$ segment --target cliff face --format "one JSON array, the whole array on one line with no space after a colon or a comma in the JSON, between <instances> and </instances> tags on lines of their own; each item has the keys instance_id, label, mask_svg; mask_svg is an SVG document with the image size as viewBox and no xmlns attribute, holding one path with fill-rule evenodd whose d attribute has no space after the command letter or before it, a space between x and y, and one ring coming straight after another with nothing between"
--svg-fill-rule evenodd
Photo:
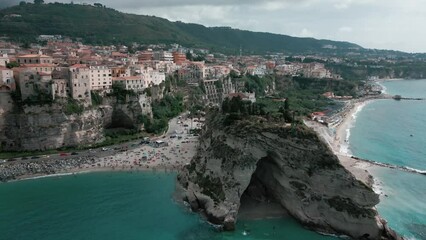
<instances>
[{"instance_id":1,"label":"cliff face","mask_svg":"<svg viewBox=\"0 0 426 240\"><path fill-rule=\"evenodd\" d=\"M103 127L107 125L111 121L112 111L112 107L106 107L89 110L86 110L81 114L66 115L63 111L63 106L59 104L36 106L24 106L22 111L17 112L11 111L0 113L0 130L3 134L0 135L1 149L6 151L41 150L52 149L67 146L75 146L87 144L92 144L103 140Z\"/></svg>"},{"instance_id":2,"label":"cliff face","mask_svg":"<svg viewBox=\"0 0 426 240\"><path fill-rule=\"evenodd\" d=\"M337 158L313 132L300 127L294 130L279 123L275 124L259 118L236 122L226 126L221 118L216 116L208 122L200 142L199 151L190 164L179 174L178 179L185 190L184 199L189 202L192 208L203 211L211 223L223 225L225 230L233 230L241 203L240 199L244 193L261 198L267 195L271 196L280 203L292 216L305 225L315 230L323 232L345 234L355 238L380 239L383 235L383 226L379 220L377 213L373 208L379 201L379 197L370 188L354 178L348 171L341 166Z\"/></svg>"},{"instance_id":3,"label":"cliff face","mask_svg":"<svg viewBox=\"0 0 426 240\"><path fill-rule=\"evenodd\" d=\"M64 113L64 108L67 102L62 99L50 105L17 106L11 98L9 93L0 93L0 150L5 151L28 151L54 149L64 147L72 147L97 143L104 141L104 128L135 128L142 131L143 125L138 121L139 116L143 115L152 116L151 98L144 95L140 95L128 97L124 103L118 103L115 97L104 97L102 106L85 110L80 114L76 114L68 115Z\"/></svg>"}]
</instances>

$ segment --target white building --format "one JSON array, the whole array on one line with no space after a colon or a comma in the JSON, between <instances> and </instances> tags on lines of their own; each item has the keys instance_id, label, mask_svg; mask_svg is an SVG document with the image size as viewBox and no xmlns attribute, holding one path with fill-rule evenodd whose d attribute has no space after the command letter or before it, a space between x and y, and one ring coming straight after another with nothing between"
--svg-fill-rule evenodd
<instances>
[{"instance_id":1,"label":"white building","mask_svg":"<svg viewBox=\"0 0 426 240\"><path fill-rule=\"evenodd\" d=\"M133 76L119 77L113 78L113 83L118 83L122 84L125 88L127 90L132 90L136 92L138 92L142 91L148 87L149 85L149 83L148 82L144 80L142 75L138 75L140 76Z\"/></svg>"},{"instance_id":2,"label":"white building","mask_svg":"<svg viewBox=\"0 0 426 240\"><path fill-rule=\"evenodd\" d=\"M173 62L173 56L171 52L163 51L157 51L159 52L154 52L154 56L153 54L154 60L155 60L171 62Z\"/></svg>"},{"instance_id":3,"label":"white building","mask_svg":"<svg viewBox=\"0 0 426 240\"><path fill-rule=\"evenodd\" d=\"M159 85L163 82L165 82L165 74L158 71L152 70L151 69L146 77L148 77L149 81L152 85Z\"/></svg>"},{"instance_id":4,"label":"white building","mask_svg":"<svg viewBox=\"0 0 426 240\"><path fill-rule=\"evenodd\" d=\"M105 66L90 66L90 76L89 74L90 82L90 89L93 90L110 90L112 87L112 74L111 69Z\"/></svg>"},{"instance_id":5,"label":"white building","mask_svg":"<svg viewBox=\"0 0 426 240\"><path fill-rule=\"evenodd\" d=\"M0 55L0 66L6 67L6 65L10 62L9 58L7 54L4 54Z\"/></svg>"},{"instance_id":6,"label":"white building","mask_svg":"<svg viewBox=\"0 0 426 240\"><path fill-rule=\"evenodd\" d=\"M144 67L143 65L134 65L132 66L131 67L131 74L134 76L138 76L140 75L142 80L145 81L148 86L154 85L158 85L164 82L166 77L164 72L161 72L152 68L148 67Z\"/></svg>"}]
</instances>

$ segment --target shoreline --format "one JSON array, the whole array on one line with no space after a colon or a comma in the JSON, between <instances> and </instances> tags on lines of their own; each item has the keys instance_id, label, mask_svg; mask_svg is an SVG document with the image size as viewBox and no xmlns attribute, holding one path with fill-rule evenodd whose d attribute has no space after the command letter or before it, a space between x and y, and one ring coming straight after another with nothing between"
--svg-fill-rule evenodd
<instances>
[{"instance_id":1,"label":"shoreline","mask_svg":"<svg viewBox=\"0 0 426 240\"><path fill-rule=\"evenodd\" d=\"M98 172L113 172L117 171L128 172L140 172L144 171L155 172L177 172L189 163L197 151L199 141L197 136L194 136L188 133L189 119L174 118L169 123L169 128L166 134L161 138L162 145L155 144L156 139L151 140L154 144L140 144L138 139L137 143L129 142L120 147L120 149L110 149L104 148L85 152L78 155L56 156L41 159L19 160L0 164L0 182L5 182L56 176ZM179 134L179 138L175 135ZM126 150L119 150L125 148Z\"/></svg>"},{"instance_id":2,"label":"shoreline","mask_svg":"<svg viewBox=\"0 0 426 240\"><path fill-rule=\"evenodd\" d=\"M373 188L374 182L375 182L373 177L368 170L373 164L353 158L349 148L349 142L350 130L353 126L354 122L356 121L357 115L366 105L377 99L369 98L362 98L353 100L347 101L345 106L342 110L331 117L333 119L339 119L330 126L326 126L317 122L309 120L305 120L305 125L314 130L323 141L328 145L330 149L338 158L343 167L353 174L354 177L367 185Z\"/></svg>"},{"instance_id":3,"label":"shoreline","mask_svg":"<svg viewBox=\"0 0 426 240\"><path fill-rule=\"evenodd\" d=\"M52 176L78 174L96 172L110 172L121 171L125 172L144 171L162 171L167 172L172 171L177 172L186 165L190 163L191 159L195 155L198 144L198 139L192 138L192 141L185 142L175 139L167 139L169 145L164 147L158 148L147 145L141 145L123 152L102 152L102 156L73 156L65 158L55 158L39 160L24 160L13 162L0 164L0 182L5 182L29 179L34 179Z\"/></svg>"},{"instance_id":4,"label":"shoreline","mask_svg":"<svg viewBox=\"0 0 426 240\"><path fill-rule=\"evenodd\" d=\"M102 168L94 167L96 168L79 169L59 171L60 172L50 174L46 174L42 173L38 174L33 174L18 176L15 179L6 181L4 183L12 182L29 180L33 180L47 178L52 178L66 176L70 176L77 175L94 173L107 172L116 173L114 172L133 173L147 172L156 173L176 173L184 166L180 166L180 168L175 168L170 166L166 167L153 167L152 168L146 167L137 167L129 168L125 167L116 169L112 168L108 168L100 167Z\"/></svg>"}]
</instances>

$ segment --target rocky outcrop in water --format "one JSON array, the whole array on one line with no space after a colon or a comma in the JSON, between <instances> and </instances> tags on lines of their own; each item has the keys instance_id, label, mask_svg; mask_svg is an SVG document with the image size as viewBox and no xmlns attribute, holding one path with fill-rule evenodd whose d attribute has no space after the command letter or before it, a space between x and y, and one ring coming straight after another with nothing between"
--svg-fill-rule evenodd
<instances>
[{"instance_id":1,"label":"rocky outcrop in water","mask_svg":"<svg viewBox=\"0 0 426 240\"><path fill-rule=\"evenodd\" d=\"M260 117L250 117L246 120L231 122L216 112L206 125L197 154L183 172L178 175L178 179L184 190L183 198L188 202L194 210L202 211L211 223L221 225L226 230L234 230L243 194L273 197L297 220L310 228L321 232L343 234L356 238L369 239L375 239L388 238L386 229L374 208L379 202L379 197L370 187L355 179L351 173L341 166L338 159L318 137L315 133L301 126L294 129L284 126L282 122L272 122Z\"/></svg>"}]
</instances>

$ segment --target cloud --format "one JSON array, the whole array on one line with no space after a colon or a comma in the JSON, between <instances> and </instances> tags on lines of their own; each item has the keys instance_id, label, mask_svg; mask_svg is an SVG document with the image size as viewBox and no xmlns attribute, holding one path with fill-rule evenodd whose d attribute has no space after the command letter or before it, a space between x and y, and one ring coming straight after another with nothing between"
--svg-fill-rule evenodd
<instances>
[{"instance_id":1,"label":"cloud","mask_svg":"<svg viewBox=\"0 0 426 240\"><path fill-rule=\"evenodd\" d=\"M350 27L344 26L339 28L339 32L348 33L352 32L354 30Z\"/></svg>"},{"instance_id":2,"label":"cloud","mask_svg":"<svg viewBox=\"0 0 426 240\"><path fill-rule=\"evenodd\" d=\"M300 37L314 37L314 34L309 30L307 28L303 28L298 35Z\"/></svg>"}]
</instances>

